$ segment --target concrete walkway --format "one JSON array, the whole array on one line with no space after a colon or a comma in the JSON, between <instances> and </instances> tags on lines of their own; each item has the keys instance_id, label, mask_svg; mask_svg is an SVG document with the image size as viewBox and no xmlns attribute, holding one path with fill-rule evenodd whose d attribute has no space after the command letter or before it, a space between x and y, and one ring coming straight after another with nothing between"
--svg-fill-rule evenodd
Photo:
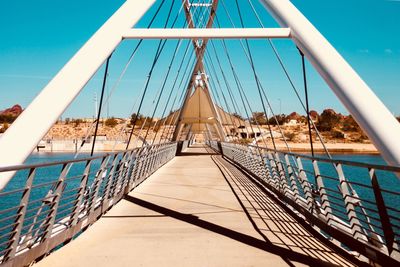
<instances>
[{"instance_id":1,"label":"concrete walkway","mask_svg":"<svg viewBox=\"0 0 400 267\"><path fill-rule=\"evenodd\" d=\"M194 147L187 150L187 155L176 157L155 173L132 192L78 238L39 262L35 266L167 266L310 266L353 266L349 262L314 237L276 204L252 184L248 178L219 156L208 154L209 150L202 147Z\"/></svg>"}]
</instances>

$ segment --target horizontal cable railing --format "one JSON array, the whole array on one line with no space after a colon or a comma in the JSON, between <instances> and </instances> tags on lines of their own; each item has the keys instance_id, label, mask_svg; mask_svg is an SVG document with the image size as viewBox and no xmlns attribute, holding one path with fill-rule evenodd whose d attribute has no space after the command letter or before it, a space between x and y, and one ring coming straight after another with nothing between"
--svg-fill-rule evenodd
<instances>
[{"instance_id":1,"label":"horizontal cable railing","mask_svg":"<svg viewBox=\"0 0 400 267\"><path fill-rule=\"evenodd\" d=\"M374 262L383 263L400 263L400 181L397 176L400 172L400 168L396 167L314 157L270 149L264 147L248 146L230 143L219 143L215 141L208 141L208 145L235 163L239 165L256 178L264 186L299 213L302 217L320 230L327 237L340 242L343 247L359 253Z\"/></svg>"},{"instance_id":2,"label":"horizontal cable railing","mask_svg":"<svg viewBox=\"0 0 400 267\"><path fill-rule=\"evenodd\" d=\"M9 172L16 172L14 178L0 194L0 265L21 266L28 265L37 258L50 252L54 249L73 238L99 218L123 197L159 168L174 157L176 153L177 145L175 142L144 147L127 151L67 161L28 165L24 165L0 168L0 173Z\"/></svg>"}]
</instances>

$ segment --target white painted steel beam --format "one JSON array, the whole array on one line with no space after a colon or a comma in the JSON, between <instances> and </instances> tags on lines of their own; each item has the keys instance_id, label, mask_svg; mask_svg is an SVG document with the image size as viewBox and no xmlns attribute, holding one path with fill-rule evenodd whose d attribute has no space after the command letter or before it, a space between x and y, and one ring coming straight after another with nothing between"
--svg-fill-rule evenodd
<instances>
[{"instance_id":1,"label":"white painted steel beam","mask_svg":"<svg viewBox=\"0 0 400 267\"><path fill-rule=\"evenodd\" d=\"M260 0L279 23L281 27L289 27L291 30L291 37L312 64L365 132L380 152L388 164L396 166L400 166L400 125L391 113L369 87L335 49L325 38L307 19L289 0Z\"/></svg>"},{"instance_id":2,"label":"white painted steel beam","mask_svg":"<svg viewBox=\"0 0 400 267\"><path fill-rule=\"evenodd\" d=\"M133 0L127 0L93 36L88 41L49 83L10 127L0 139L0 167L21 164L31 153L39 142L75 98L90 79L118 45L122 41L122 37L125 32L134 26L156 0L141 1ZM0 175L0 191L8 182L14 173L4 173Z\"/></svg>"},{"instance_id":3,"label":"white painted steel beam","mask_svg":"<svg viewBox=\"0 0 400 267\"><path fill-rule=\"evenodd\" d=\"M202 38L211 39L255 39L278 38L290 38L290 29L288 28L214 28L206 28L202 29L190 28L184 29L129 29L123 36L124 39L198 39Z\"/></svg>"},{"instance_id":4,"label":"white painted steel beam","mask_svg":"<svg viewBox=\"0 0 400 267\"><path fill-rule=\"evenodd\" d=\"M204 73L203 59L205 50L209 39L204 38L201 46L199 47L195 39L192 40L193 45L196 53L197 61L192 72L192 77L187 87L184 101L181 106L178 117L177 124L174 131L173 135L172 140L176 141L180 134L182 127L182 116L185 112L186 107L187 109L187 104L191 94L192 88L196 78L195 78L199 71ZM185 0L182 0L184 5L185 12L185 16L188 23L188 29L195 29L196 27L194 23L193 16L190 9L189 1ZM207 29L213 28L212 27L218 6L219 0L213 0L210 12L207 23L205 27Z\"/></svg>"}]
</instances>

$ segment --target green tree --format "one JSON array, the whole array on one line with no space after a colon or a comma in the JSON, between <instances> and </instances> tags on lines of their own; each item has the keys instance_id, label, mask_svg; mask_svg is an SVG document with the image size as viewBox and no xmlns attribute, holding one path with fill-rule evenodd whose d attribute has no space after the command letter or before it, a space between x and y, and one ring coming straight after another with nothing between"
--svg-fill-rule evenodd
<instances>
[{"instance_id":1,"label":"green tree","mask_svg":"<svg viewBox=\"0 0 400 267\"><path fill-rule=\"evenodd\" d=\"M331 130L339 125L341 119L341 115L336 113L334 110L331 109L327 109L323 111L319 118L319 120L317 126L318 130L323 131L331 131Z\"/></svg>"},{"instance_id":2,"label":"green tree","mask_svg":"<svg viewBox=\"0 0 400 267\"><path fill-rule=\"evenodd\" d=\"M361 130L361 129L357 123L351 115L345 117L342 124L342 130L346 132L360 132Z\"/></svg>"},{"instance_id":3,"label":"green tree","mask_svg":"<svg viewBox=\"0 0 400 267\"><path fill-rule=\"evenodd\" d=\"M253 112L251 120L251 123L254 124L265 125L267 124L267 120L264 112Z\"/></svg>"},{"instance_id":4,"label":"green tree","mask_svg":"<svg viewBox=\"0 0 400 267\"><path fill-rule=\"evenodd\" d=\"M285 114L278 114L280 115L276 115L272 117L270 117L268 121L270 125L282 125L287 122L288 119L287 118Z\"/></svg>"},{"instance_id":5,"label":"green tree","mask_svg":"<svg viewBox=\"0 0 400 267\"><path fill-rule=\"evenodd\" d=\"M138 122L141 122L143 120L143 116L141 114L137 115L138 114L134 113L131 116L130 123L132 126L135 125L140 125L142 124Z\"/></svg>"}]
</instances>

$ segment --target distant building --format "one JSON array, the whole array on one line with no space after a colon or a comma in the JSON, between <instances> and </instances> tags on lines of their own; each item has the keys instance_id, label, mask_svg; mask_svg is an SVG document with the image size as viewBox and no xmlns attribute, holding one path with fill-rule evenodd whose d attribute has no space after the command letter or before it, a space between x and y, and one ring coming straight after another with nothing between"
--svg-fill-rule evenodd
<instances>
[{"instance_id":1,"label":"distant building","mask_svg":"<svg viewBox=\"0 0 400 267\"><path fill-rule=\"evenodd\" d=\"M241 138L245 139L248 138L253 138L261 136L262 133L264 132L263 129L258 129L260 128L256 127L245 126L242 125L238 127L237 132Z\"/></svg>"},{"instance_id":2,"label":"distant building","mask_svg":"<svg viewBox=\"0 0 400 267\"><path fill-rule=\"evenodd\" d=\"M283 125L288 126L295 126L299 125L298 121L296 119L292 119L290 120L286 123Z\"/></svg>"}]
</instances>

